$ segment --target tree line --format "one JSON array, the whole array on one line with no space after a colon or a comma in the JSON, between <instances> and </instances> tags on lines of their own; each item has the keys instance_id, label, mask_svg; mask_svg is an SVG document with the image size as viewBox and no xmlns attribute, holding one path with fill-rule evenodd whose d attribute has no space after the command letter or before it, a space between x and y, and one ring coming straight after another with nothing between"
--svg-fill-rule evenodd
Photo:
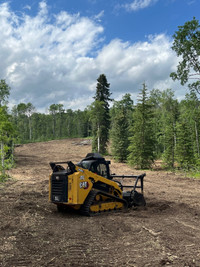
<instances>
[{"instance_id":1,"label":"tree line","mask_svg":"<svg viewBox=\"0 0 200 267\"><path fill-rule=\"evenodd\" d=\"M172 48L182 59L177 67L177 72L171 73L171 77L175 80L180 80L181 84L185 85L191 77L194 81L189 85L190 93L186 95L184 100L179 101L175 98L174 93L171 89L162 90L154 89L148 91L146 83L142 85L136 104L133 101L130 94L125 94L119 102L111 98L110 85L105 74L101 74L97 80L96 91L93 103L83 111L79 110L64 109L64 105L55 103L49 106L47 114L38 113L32 103L20 103L12 108L11 112L8 111L8 98L10 93L10 89L5 80L0 80L0 157L1 161L0 170L5 176L5 169L13 164L13 151L14 143L23 143L56 139L79 137L89 137L93 139L92 146L93 151L105 154L109 151L117 161L123 162L127 162L131 165L138 168L151 168L152 164L158 159L162 159L166 166L173 168L176 166L187 169L200 165L200 150L199 146L200 126L200 103L198 99L200 79L200 64L199 60L200 52L200 27L198 21L194 18L191 22L186 22L184 26L180 26L178 31L174 35L174 42Z\"/></svg>"},{"instance_id":2,"label":"tree line","mask_svg":"<svg viewBox=\"0 0 200 267\"><path fill-rule=\"evenodd\" d=\"M81 137L85 137L90 136L91 129L90 128L89 115L87 109L84 111L79 111L81 110L74 111L70 109L65 110L62 104L52 104L48 109L48 113L44 114L36 112L35 107L30 103L21 103L12 108L12 121L16 128L18 133L17 140L20 143L25 143L39 141L45 141L49 140L66 138Z\"/></svg>"}]
</instances>

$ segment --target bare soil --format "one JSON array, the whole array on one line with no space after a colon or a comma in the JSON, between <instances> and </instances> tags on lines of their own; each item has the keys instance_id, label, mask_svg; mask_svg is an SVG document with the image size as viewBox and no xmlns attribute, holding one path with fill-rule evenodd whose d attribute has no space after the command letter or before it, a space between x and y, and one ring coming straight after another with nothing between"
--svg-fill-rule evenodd
<instances>
[{"instance_id":1,"label":"bare soil","mask_svg":"<svg viewBox=\"0 0 200 267\"><path fill-rule=\"evenodd\" d=\"M48 202L48 180L50 171L49 161L63 161L70 160L77 164L91 149L90 145L80 145L81 139L69 139L65 140L29 144L16 147L15 152L17 167L11 170L10 175L15 178L0 186L0 266L10 267L19 266L114 266L154 267L159 266L182 266L187 267L200 266L200 180L190 179L174 173L161 171L146 171L146 176L144 180L144 189L147 207L133 208L123 211L105 213L92 217L85 217L75 213L58 213L55 205ZM139 174L144 172L132 169L125 164L120 164L112 162L111 167L112 172L118 174Z\"/></svg>"}]
</instances>

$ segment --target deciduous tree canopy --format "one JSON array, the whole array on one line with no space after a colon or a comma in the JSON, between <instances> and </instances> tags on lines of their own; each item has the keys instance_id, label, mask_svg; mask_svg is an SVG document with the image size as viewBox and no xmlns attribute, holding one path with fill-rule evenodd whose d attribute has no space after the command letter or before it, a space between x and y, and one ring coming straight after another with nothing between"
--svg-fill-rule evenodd
<instances>
[{"instance_id":1,"label":"deciduous tree canopy","mask_svg":"<svg viewBox=\"0 0 200 267\"><path fill-rule=\"evenodd\" d=\"M183 26L178 26L179 30L175 32L174 36L174 40L172 48L181 59L177 67L177 72L172 72L170 76L171 76L173 80L180 80L181 84L183 85L192 80L189 86L191 90L196 90L200 94L200 28L199 21L194 18L190 21L186 22Z\"/></svg>"}]
</instances>

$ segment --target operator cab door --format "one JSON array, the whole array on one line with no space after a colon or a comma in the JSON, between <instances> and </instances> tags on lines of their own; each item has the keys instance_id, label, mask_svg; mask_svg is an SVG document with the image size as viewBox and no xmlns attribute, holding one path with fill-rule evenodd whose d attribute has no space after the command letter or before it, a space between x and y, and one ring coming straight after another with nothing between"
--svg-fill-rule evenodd
<instances>
[{"instance_id":1,"label":"operator cab door","mask_svg":"<svg viewBox=\"0 0 200 267\"><path fill-rule=\"evenodd\" d=\"M91 160L83 160L79 166L83 167L83 168L87 169L92 172L108 179L111 179L109 169L109 162L105 161ZM110 186L102 182L98 181L93 184L93 188L107 192L109 192L109 190Z\"/></svg>"},{"instance_id":2,"label":"operator cab door","mask_svg":"<svg viewBox=\"0 0 200 267\"><path fill-rule=\"evenodd\" d=\"M96 161L91 164L90 171L91 171L99 175L108 179L110 179L109 168L107 164L103 162L100 162ZM94 182L93 188L104 191L105 192L109 192L109 190L110 186L105 183L104 183L100 181L99 181L95 183Z\"/></svg>"},{"instance_id":3,"label":"operator cab door","mask_svg":"<svg viewBox=\"0 0 200 267\"><path fill-rule=\"evenodd\" d=\"M109 175L109 171L108 167L105 163L95 162L92 165L91 163L91 167L90 170L95 173L99 175L108 179L110 178Z\"/></svg>"}]
</instances>

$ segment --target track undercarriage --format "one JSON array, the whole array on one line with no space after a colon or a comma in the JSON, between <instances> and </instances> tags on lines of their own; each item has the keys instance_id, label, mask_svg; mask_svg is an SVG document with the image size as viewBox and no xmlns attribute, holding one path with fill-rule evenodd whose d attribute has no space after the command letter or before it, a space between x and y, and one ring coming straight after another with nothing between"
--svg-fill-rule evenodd
<instances>
[{"instance_id":1,"label":"track undercarriage","mask_svg":"<svg viewBox=\"0 0 200 267\"><path fill-rule=\"evenodd\" d=\"M106 194L100 191L94 189L92 190L91 190L86 199L84 203L81 207L80 210L80 214L88 216L96 214L102 212L114 210L120 210L127 206L127 204L125 200L112 195Z\"/></svg>"}]
</instances>

